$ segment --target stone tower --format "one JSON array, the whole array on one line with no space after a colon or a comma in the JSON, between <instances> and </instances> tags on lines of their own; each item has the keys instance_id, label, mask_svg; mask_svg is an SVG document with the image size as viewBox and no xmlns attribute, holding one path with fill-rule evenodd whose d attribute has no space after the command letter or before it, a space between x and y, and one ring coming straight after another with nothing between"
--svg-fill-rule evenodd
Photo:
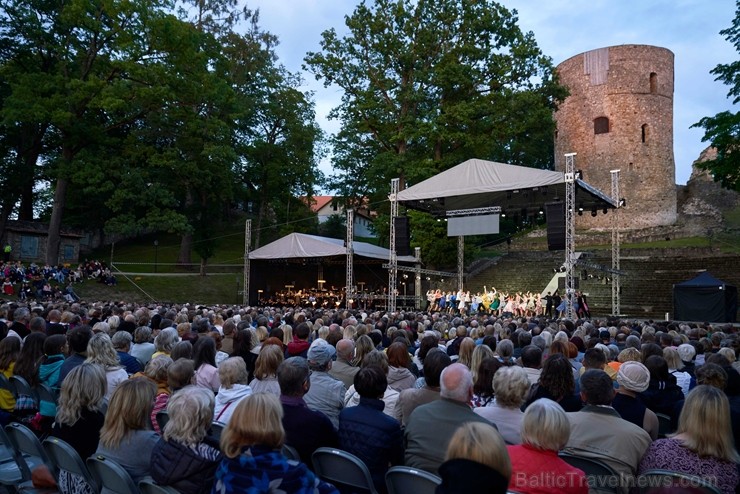
<instances>
[{"instance_id":1,"label":"stone tower","mask_svg":"<svg viewBox=\"0 0 740 494\"><path fill-rule=\"evenodd\" d=\"M570 95L556 112L555 165L557 170L565 170L565 153L576 152L575 167L583 172L584 180L611 196L611 170L620 169L620 196L626 199L626 206L622 213L621 224L622 229L638 229L672 224L676 221L677 211L673 141L674 56L668 49L644 45L623 45L597 49L577 55L563 62L557 67L561 83L570 89ZM590 210L577 217L577 228L608 229L611 225L610 216L599 211L594 218Z\"/></svg>"}]
</instances>

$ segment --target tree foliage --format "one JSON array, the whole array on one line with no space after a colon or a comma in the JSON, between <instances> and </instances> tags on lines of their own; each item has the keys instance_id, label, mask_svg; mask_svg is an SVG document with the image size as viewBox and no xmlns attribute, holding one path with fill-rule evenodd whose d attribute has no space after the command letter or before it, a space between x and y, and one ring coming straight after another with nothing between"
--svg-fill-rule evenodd
<instances>
[{"instance_id":1,"label":"tree foliage","mask_svg":"<svg viewBox=\"0 0 740 494\"><path fill-rule=\"evenodd\" d=\"M697 163L699 168L709 171L717 182L726 188L740 192L740 112L723 111L712 117L705 117L691 127L704 127L705 133L701 141L707 142L718 151L716 159ZM715 80L720 81L729 86L728 98L732 98L732 104L740 103L740 61L735 61L730 63L718 65L710 72L716 76ZM735 16L730 27L719 32L740 52L740 2L736 2L737 6Z\"/></svg>"},{"instance_id":2,"label":"tree foliage","mask_svg":"<svg viewBox=\"0 0 740 494\"><path fill-rule=\"evenodd\" d=\"M251 11L235 0L140 0L133 2L122 0L0 0L0 235L11 214L27 220L40 212L50 220L48 262L56 263L61 223L130 236L147 232L166 231L181 234L180 262L189 262L191 249L200 256L202 269L217 249L216 231L233 206L258 198L260 218L267 218L264 228L278 223L280 205L294 193L311 195L322 179L317 166L322 137L315 123L312 96L299 90L300 81L277 62L273 49L278 40L259 26L258 12Z\"/></svg>"},{"instance_id":3,"label":"tree foliage","mask_svg":"<svg viewBox=\"0 0 740 494\"><path fill-rule=\"evenodd\" d=\"M342 102L330 115L341 122L341 129L333 140L333 163L336 173L331 182L342 196L367 197L374 203L387 196L390 180L399 176L403 184L414 184L472 157L545 168L552 166L554 124L552 114L557 103L565 97L567 91L557 84L550 59L542 54L531 33L524 33L517 27L517 15L492 0L377 0L361 3L346 20L349 34L341 38L333 28L322 33L321 51L308 53L304 66L326 85L339 87L343 91ZM436 254L424 254L428 258L438 258Z\"/></svg>"}]
</instances>

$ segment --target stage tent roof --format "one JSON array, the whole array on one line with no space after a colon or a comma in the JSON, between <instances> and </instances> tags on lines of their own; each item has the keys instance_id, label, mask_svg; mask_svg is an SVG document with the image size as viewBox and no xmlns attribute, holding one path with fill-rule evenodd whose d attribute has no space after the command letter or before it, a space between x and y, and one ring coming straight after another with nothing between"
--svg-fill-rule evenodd
<instances>
[{"instance_id":1,"label":"stage tent roof","mask_svg":"<svg viewBox=\"0 0 740 494\"><path fill-rule=\"evenodd\" d=\"M347 250L344 244L344 240L317 236L300 233L292 233L255 250L249 253L249 260L269 260L274 259L346 256ZM389 260L389 249L363 242L353 241L354 254L358 256L377 259ZM412 256L396 256L399 262L415 262L416 258Z\"/></svg>"},{"instance_id":2,"label":"stage tent roof","mask_svg":"<svg viewBox=\"0 0 740 494\"><path fill-rule=\"evenodd\" d=\"M447 211L471 209L499 206L505 211L515 212L523 208L535 208L551 202L565 201L565 173L506 164L478 159L471 159L399 192L396 199L410 208L429 212L437 216L446 216ZM576 182L576 207L581 207L586 211L594 209L615 208L616 204L610 197L579 178Z\"/></svg>"}]
</instances>

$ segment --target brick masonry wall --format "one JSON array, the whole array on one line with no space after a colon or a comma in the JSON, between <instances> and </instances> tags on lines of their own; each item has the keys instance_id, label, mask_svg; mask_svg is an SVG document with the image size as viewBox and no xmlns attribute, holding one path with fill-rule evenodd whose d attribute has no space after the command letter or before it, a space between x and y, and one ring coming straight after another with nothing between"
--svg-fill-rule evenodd
<instances>
[{"instance_id":1,"label":"brick masonry wall","mask_svg":"<svg viewBox=\"0 0 740 494\"><path fill-rule=\"evenodd\" d=\"M642 45L623 45L599 49L574 56L560 64L557 68L562 83L569 88L571 93L555 114L557 129L555 140L555 168L563 171L565 163L564 153L576 152L575 166L584 172L584 180L607 194L611 194L611 170L620 169L620 195L626 199L627 205L622 214L622 229L639 229L675 223L677 215L673 137L674 54L665 48ZM611 217L600 213L594 218L589 213L577 217L576 228L611 229ZM610 132L601 134L594 133L594 120L598 117L608 117ZM643 143L643 125L647 129ZM651 83L651 73L655 75Z\"/></svg>"}]
</instances>

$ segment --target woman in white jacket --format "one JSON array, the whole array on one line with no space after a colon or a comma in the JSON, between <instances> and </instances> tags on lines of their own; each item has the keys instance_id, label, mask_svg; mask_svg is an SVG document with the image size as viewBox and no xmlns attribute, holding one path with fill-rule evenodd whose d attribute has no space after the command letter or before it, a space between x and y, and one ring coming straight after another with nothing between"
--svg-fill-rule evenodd
<instances>
[{"instance_id":1,"label":"woman in white jacket","mask_svg":"<svg viewBox=\"0 0 740 494\"><path fill-rule=\"evenodd\" d=\"M244 360L240 357L231 357L222 362L218 369L220 381L220 385L218 393L215 400L214 421L227 424L236 407L240 400L252 394L252 390L248 384L248 374Z\"/></svg>"}]
</instances>

